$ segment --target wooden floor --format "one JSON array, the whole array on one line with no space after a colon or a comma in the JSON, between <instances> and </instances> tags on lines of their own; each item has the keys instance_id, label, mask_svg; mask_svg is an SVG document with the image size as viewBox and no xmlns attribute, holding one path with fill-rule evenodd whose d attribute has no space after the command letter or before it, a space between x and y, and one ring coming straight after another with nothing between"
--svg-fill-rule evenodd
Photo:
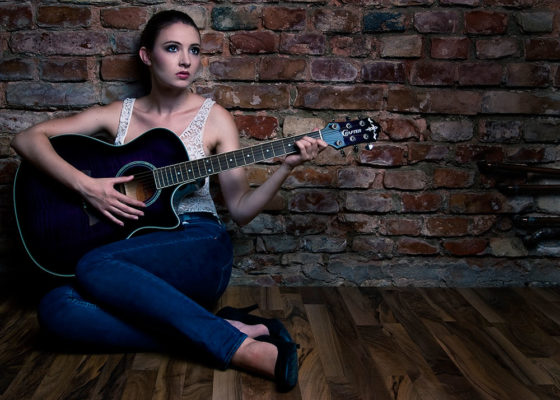
<instances>
[{"instance_id":1,"label":"wooden floor","mask_svg":"<svg viewBox=\"0 0 560 400\"><path fill-rule=\"evenodd\" d=\"M231 287L222 300L223 304L238 306L260 303L262 315L281 317L300 346L300 372L298 386L288 394L277 393L272 382L234 370L218 371L197 362L163 354L136 353L128 354L67 354L51 351L38 341L38 328L31 301L24 302L17 296L5 296L0 303L0 387L1 399L214 399L218 400L237 399L437 399L560 399L560 289L434 289L320 288L247 288Z\"/></svg>"}]
</instances>

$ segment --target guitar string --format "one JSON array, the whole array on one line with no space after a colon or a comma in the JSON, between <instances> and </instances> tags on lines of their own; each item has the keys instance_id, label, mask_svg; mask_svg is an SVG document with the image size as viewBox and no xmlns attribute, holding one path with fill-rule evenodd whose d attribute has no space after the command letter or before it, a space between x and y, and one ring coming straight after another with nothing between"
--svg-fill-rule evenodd
<instances>
[{"instance_id":1,"label":"guitar string","mask_svg":"<svg viewBox=\"0 0 560 400\"><path fill-rule=\"evenodd\" d=\"M134 176L134 182L151 184L155 182L154 175L156 171L163 171L167 169L169 171L175 170L175 174L171 176L163 177L169 183L163 187L186 183L192 183L198 180L218 173L230 167L222 168L224 162L220 162L220 158L224 159L227 166L228 164L227 157L234 155L234 168L247 165L258 162L278 156L277 151L282 150L285 152L280 155L286 155L291 153L286 150L286 144L293 146L296 140L301 137L308 136L317 137L321 135L321 130L288 138L279 139L275 141L266 143L229 152L210 156L205 158L186 161L133 174ZM180 169L184 166L189 164L196 165L200 176L183 180L183 173L180 172L181 176L177 177L176 168ZM243 157L244 152L251 151L254 156L254 152L260 150L264 154L263 150L270 146L274 156L257 160L253 156L250 162L246 162L246 157ZM212 166L211 170L206 170L207 164ZM182 182L173 182L173 180L179 180L180 177ZM213 165L218 165L219 170L213 167ZM151 188L157 186L152 184ZM194 171L194 167L190 170Z\"/></svg>"}]
</instances>

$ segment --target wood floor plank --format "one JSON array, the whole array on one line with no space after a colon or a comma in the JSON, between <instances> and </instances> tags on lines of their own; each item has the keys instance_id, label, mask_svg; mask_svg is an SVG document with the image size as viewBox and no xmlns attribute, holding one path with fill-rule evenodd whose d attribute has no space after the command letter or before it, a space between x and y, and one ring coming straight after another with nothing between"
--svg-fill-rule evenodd
<instances>
[{"instance_id":1,"label":"wood floor plank","mask_svg":"<svg viewBox=\"0 0 560 400\"><path fill-rule=\"evenodd\" d=\"M298 351L299 369L298 389L301 398L307 400L323 399L330 400L331 396L319 353L320 352L310 324L308 318L301 294L293 292L289 293L283 292L283 297L285 301L286 313L285 325L294 340L300 347Z\"/></svg>"},{"instance_id":2,"label":"wood floor plank","mask_svg":"<svg viewBox=\"0 0 560 400\"><path fill-rule=\"evenodd\" d=\"M434 311L417 290L385 290L381 293L392 310L399 323L409 336L400 338L406 340L407 347L411 349L418 348L415 362L422 360L420 371L425 382L417 386L426 388L426 393L421 394L421 397L434 396L459 399L468 398L476 398L476 394L455 365L434 338L423 322L425 320L438 320L440 314ZM414 347L408 338L412 338L414 342Z\"/></svg>"},{"instance_id":3,"label":"wood floor plank","mask_svg":"<svg viewBox=\"0 0 560 400\"><path fill-rule=\"evenodd\" d=\"M242 392L240 372L232 369L229 369L224 371L220 370L214 371L213 377L212 396L212 400L242 400Z\"/></svg>"},{"instance_id":4,"label":"wood floor plank","mask_svg":"<svg viewBox=\"0 0 560 400\"><path fill-rule=\"evenodd\" d=\"M121 399L122 400L150 400L153 394L157 377L157 370L135 370L131 369L126 371L126 381Z\"/></svg>"},{"instance_id":5,"label":"wood floor plank","mask_svg":"<svg viewBox=\"0 0 560 400\"><path fill-rule=\"evenodd\" d=\"M289 393L277 393L273 381L233 369L216 370L198 361L177 357L173 354L141 353L96 354L85 349L83 353L67 353L40 337L36 313L29 303L17 301L9 292L0 292L0 400L36 399L91 400L119 399L228 400L294 399L315 400L389 399L394 400L488 400L551 400L560 399L560 290L556 288L389 288L257 287L229 287L217 307L228 305L237 307L259 304L254 314L281 319L299 346L298 355L300 369L298 386Z\"/></svg>"},{"instance_id":6,"label":"wood floor plank","mask_svg":"<svg viewBox=\"0 0 560 400\"><path fill-rule=\"evenodd\" d=\"M376 317L375 309L367 297L363 295L359 288L355 287L339 287L337 289L344 301L351 315L355 325L360 326L378 325L379 321Z\"/></svg>"},{"instance_id":7,"label":"wood floor plank","mask_svg":"<svg viewBox=\"0 0 560 400\"><path fill-rule=\"evenodd\" d=\"M167 357L160 365L156 379L154 393L151 400L182 400L182 392L184 385L187 363L186 361Z\"/></svg>"},{"instance_id":8,"label":"wood floor plank","mask_svg":"<svg viewBox=\"0 0 560 400\"><path fill-rule=\"evenodd\" d=\"M432 321L424 321L441 346L474 387L478 391L487 398L499 400L504 399L518 399L535 400L540 399L537 395L516 379L514 375L493 358L487 348L480 345L464 334L452 324L443 325Z\"/></svg>"},{"instance_id":9,"label":"wood floor plank","mask_svg":"<svg viewBox=\"0 0 560 400\"><path fill-rule=\"evenodd\" d=\"M327 378L344 378L344 364L342 360L341 351L334 331L332 327L332 322L330 319L328 311L325 305L307 304L305 307L307 315L319 354L322 362L324 373Z\"/></svg>"},{"instance_id":10,"label":"wood floor plank","mask_svg":"<svg viewBox=\"0 0 560 400\"><path fill-rule=\"evenodd\" d=\"M349 312L345 305L344 301L338 292L333 290L323 290L323 293L331 322L336 334L336 339L339 345L339 349L344 364L345 372L345 376L349 383L346 388L347 396L353 395L355 393L361 398L382 399L391 399L383 383L383 380L371 358L362 356L368 353L367 347L361 340L358 334L357 328L354 324Z\"/></svg>"},{"instance_id":11,"label":"wood floor plank","mask_svg":"<svg viewBox=\"0 0 560 400\"><path fill-rule=\"evenodd\" d=\"M186 367L184 385L182 389L182 393L181 400L207 400L212 398L213 388L214 370L208 367L193 363L187 363Z\"/></svg>"},{"instance_id":12,"label":"wood floor plank","mask_svg":"<svg viewBox=\"0 0 560 400\"><path fill-rule=\"evenodd\" d=\"M133 360L133 355L117 354L110 354L100 373L95 386L92 390L87 400L119 399L122 396L126 381L126 371L131 367Z\"/></svg>"},{"instance_id":13,"label":"wood floor plank","mask_svg":"<svg viewBox=\"0 0 560 400\"><path fill-rule=\"evenodd\" d=\"M70 383L72 382L75 372L80 366L86 360L87 356L80 354L60 354L55 357L46 374L33 394L31 400L38 400L61 399L66 398L70 391L74 390Z\"/></svg>"}]
</instances>

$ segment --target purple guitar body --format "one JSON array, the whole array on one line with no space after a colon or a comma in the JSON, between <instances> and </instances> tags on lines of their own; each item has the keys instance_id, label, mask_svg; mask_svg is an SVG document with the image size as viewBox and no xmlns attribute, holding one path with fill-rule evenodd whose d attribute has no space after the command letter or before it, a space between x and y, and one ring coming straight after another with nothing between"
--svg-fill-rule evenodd
<instances>
[{"instance_id":1,"label":"purple guitar body","mask_svg":"<svg viewBox=\"0 0 560 400\"><path fill-rule=\"evenodd\" d=\"M72 276L77 262L87 252L101 245L129 237L143 229L173 229L179 225L179 220L172 207L172 198L177 187L156 188L151 170L188 160L188 155L181 141L174 133L164 129L155 129L122 146L114 146L88 136L74 135L62 135L51 138L51 143L59 155L75 167L93 177L112 177L130 175L143 176L137 191L142 193L138 198L147 203L144 216L137 221L127 220L124 227L120 227L103 216L90 206L77 194L35 168L29 163L23 162L18 170L14 186L14 199L18 228L26 250L36 264L54 275ZM198 186L188 183L194 191Z\"/></svg>"}]
</instances>

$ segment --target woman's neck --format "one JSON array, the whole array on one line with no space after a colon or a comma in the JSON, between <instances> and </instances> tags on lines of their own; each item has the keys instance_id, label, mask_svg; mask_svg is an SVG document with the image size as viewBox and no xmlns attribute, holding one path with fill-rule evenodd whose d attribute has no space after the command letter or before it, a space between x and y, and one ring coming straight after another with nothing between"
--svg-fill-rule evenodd
<instances>
[{"instance_id":1,"label":"woman's neck","mask_svg":"<svg viewBox=\"0 0 560 400\"><path fill-rule=\"evenodd\" d=\"M160 115L170 115L178 112L182 112L189 108L188 104L189 104L192 96L190 91L185 90L165 91L155 88L145 97L145 105L150 112L159 114Z\"/></svg>"}]
</instances>

